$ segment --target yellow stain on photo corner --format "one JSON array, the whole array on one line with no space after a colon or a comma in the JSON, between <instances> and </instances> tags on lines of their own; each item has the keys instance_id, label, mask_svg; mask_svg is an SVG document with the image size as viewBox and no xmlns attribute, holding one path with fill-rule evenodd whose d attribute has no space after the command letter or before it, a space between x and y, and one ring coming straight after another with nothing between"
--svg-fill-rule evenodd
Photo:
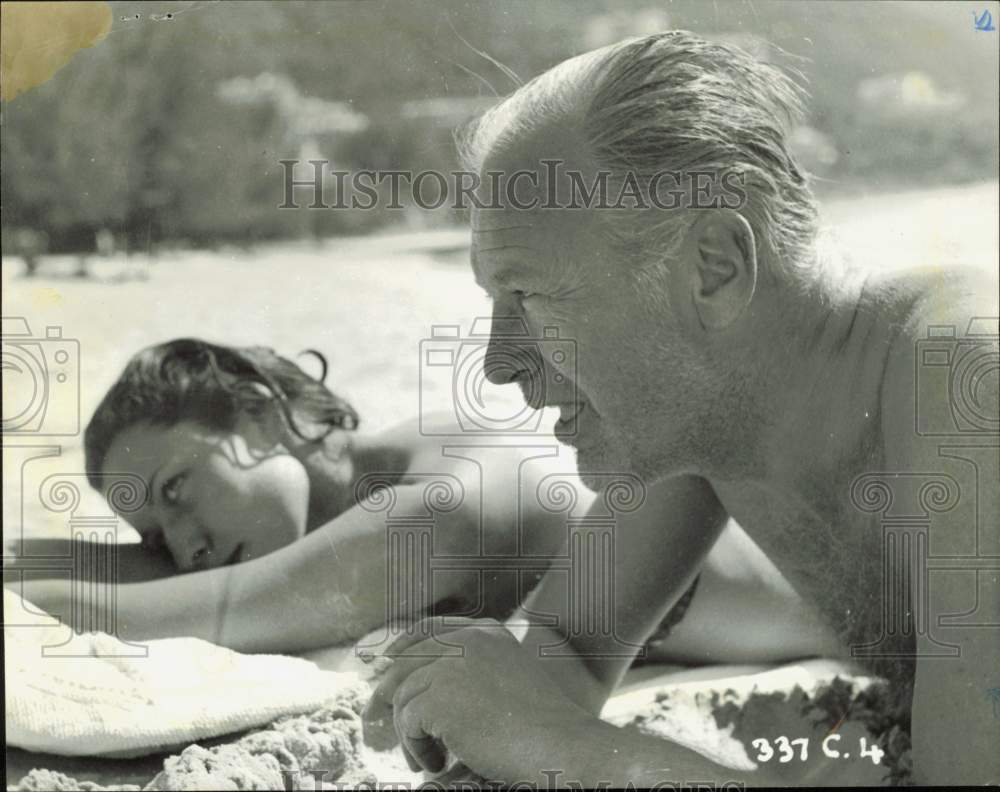
<instances>
[{"instance_id":1,"label":"yellow stain on photo corner","mask_svg":"<svg viewBox=\"0 0 1000 792\"><path fill-rule=\"evenodd\" d=\"M70 61L79 50L90 47L99 42L109 32L112 22L111 9L107 2L1 2L0 7L0 85L0 99L7 101L45 82Z\"/></svg>"},{"instance_id":2,"label":"yellow stain on photo corner","mask_svg":"<svg viewBox=\"0 0 1000 792\"><path fill-rule=\"evenodd\" d=\"M32 290L31 297L32 308L39 309L60 304L63 300L61 293L55 289L50 287L38 287Z\"/></svg>"}]
</instances>

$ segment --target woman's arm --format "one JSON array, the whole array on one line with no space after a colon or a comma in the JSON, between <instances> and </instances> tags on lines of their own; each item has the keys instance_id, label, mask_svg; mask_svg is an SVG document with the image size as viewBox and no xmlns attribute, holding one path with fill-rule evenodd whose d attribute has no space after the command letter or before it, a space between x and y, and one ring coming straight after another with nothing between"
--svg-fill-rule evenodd
<instances>
[{"instance_id":1,"label":"woman's arm","mask_svg":"<svg viewBox=\"0 0 1000 792\"><path fill-rule=\"evenodd\" d=\"M17 570L24 580L53 579L66 578L66 572L72 568L80 570L90 580L98 570L97 565L74 562L93 558L107 549L114 554L114 575L116 583L129 583L147 581L180 574L167 549L155 550L136 542L113 544L106 548L95 542L54 538L29 538L22 541L18 550L19 556L4 560L4 572Z\"/></svg>"},{"instance_id":2,"label":"woman's arm","mask_svg":"<svg viewBox=\"0 0 1000 792\"><path fill-rule=\"evenodd\" d=\"M591 591L606 592L590 603L578 596L568 596L568 576L560 570L549 571L514 620L532 623L521 641L530 646L566 694L590 712L597 714L653 631L691 583L724 528L728 518L707 480L687 475L650 486L643 505L634 512L615 516L613 568L604 568L594 563L587 574ZM595 608L609 608L612 630L594 630ZM586 541L587 525L585 521L576 529L578 542ZM599 496L591 508L591 513L605 508ZM552 647L561 642L563 646L554 653ZM553 621L555 626L540 626Z\"/></svg>"},{"instance_id":3,"label":"woman's arm","mask_svg":"<svg viewBox=\"0 0 1000 792\"><path fill-rule=\"evenodd\" d=\"M356 506L294 543L264 557L236 565L138 583L117 585L115 599L117 634L124 640L137 641L176 636L192 636L246 652L299 651L355 640L391 618L421 614L437 601L472 589L478 582L478 572L450 573L429 579L415 546L432 538L424 522L406 519L405 515L426 516L425 485L400 485L392 488L395 498L390 522L383 511ZM24 585L24 597L68 622L89 607L68 607L69 585L64 581L38 581L40 586ZM468 510L462 507L433 514L433 539L437 553L461 545L460 537L471 525ZM400 562L389 563L388 545L401 547ZM389 600L397 613L389 613Z\"/></svg>"}]
</instances>

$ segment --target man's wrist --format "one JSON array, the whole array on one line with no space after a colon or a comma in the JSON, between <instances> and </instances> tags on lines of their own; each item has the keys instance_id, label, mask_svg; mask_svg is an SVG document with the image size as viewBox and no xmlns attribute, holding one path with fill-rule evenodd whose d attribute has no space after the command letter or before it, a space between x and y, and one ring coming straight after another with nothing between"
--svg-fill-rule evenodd
<instances>
[{"instance_id":1,"label":"man's wrist","mask_svg":"<svg viewBox=\"0 0 1000 792\"><path fill-rule=\"evenodd\" d=\"M580 716L570 724L563 722L558 730L551 733L560 733L559 744L551 751L544 765L540 767L541 775L537 782L544 788L564 788L574 786L583 788L618 787L628 785L627 773L628 755L619 744L621 729L581 711Z\"/></svg>"},{"instance_id":2,"label":"man's wrist","mask_svg":"<svg viewBox=\"0 0 1000 792\"><path fill-rule=\"evenodd\" d=\"M606 689L581 656L572 652L552 653L545 653L542 647L555 647L564 646L570 643L570 639L555 629L546 626L532 625L525 630L522 625L519 635L515 633L520 643L530 650L550 678L569 699L592 715L598 715L608 695Z\"/></svg>"}]
</instances>

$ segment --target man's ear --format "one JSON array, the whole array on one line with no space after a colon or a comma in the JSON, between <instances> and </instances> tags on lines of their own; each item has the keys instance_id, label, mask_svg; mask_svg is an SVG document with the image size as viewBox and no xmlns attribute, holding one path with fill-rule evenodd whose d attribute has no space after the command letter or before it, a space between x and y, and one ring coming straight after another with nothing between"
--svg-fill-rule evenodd
<instances>
[{"instance_id":1,"label":"man's ear","mask_svg":"<svg viewBox=\"0 0 1000 792\"><path fill-rule=\"evenodd\" d=\"M733 210L721 209L706 213L691 230L694 266L691 276L691 294L694 307L701 325L707 330L721 330L735 322L750 303L756 289L757 271L755 240L752 228L743 216Z\"/></svg>"}]
</instances>

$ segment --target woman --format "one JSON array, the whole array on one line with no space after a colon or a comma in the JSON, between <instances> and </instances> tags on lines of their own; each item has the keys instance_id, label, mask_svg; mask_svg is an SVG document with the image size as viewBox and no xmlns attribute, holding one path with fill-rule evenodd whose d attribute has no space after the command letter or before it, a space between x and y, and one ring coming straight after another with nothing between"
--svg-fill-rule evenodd
<instances>
[{"instance_id":1,"label":"woman","mask_svg":"<svg viewBox=\"0 0 1000 792\"><path fill-rule=\"evenodd\" d=\"M138 640L181 635L198 637L242 651L297 651L356 640L378 626L437 612L505 618L540 578L549 559L565 557L568 512L546 497L546 481L570 488L580 517L594 500L554 445L529 447L493 436L487 447L462 444L461 429L448 418L431 419L432 435L415 420L374 436L358 433L358 412L324 385L326 371L316 380L292 362L263 347L234 348L183 338L139 351L97 408L84 436L88 480L139 533L142 543L117 546L116 628L121 639ZM826 640L792 590L737 526L731 525L716 546L697 581L663 622L652 657L684 661L756 662L817 654ZM48 611L75 619L89 609L68 606L65 581L25 581L24 597ZM655 497L629 518L656 521ZM767 614L765 631L750 615ZM667 638L686 610L689 617ZM789 618L773 620L776 609Z\"/></svg>"}]
</instances>

